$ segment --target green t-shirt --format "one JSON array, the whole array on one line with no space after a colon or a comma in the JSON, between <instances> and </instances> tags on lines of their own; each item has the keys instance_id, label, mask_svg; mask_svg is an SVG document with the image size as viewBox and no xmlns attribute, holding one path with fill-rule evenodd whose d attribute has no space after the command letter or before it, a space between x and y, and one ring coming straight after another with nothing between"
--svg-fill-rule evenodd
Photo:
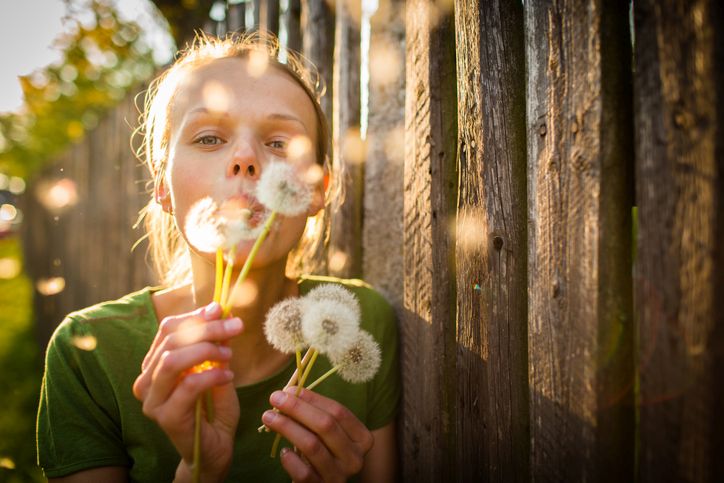
<instances>
[{"instance_id":1,"label":"green t-shirt","mask_svg":"<svg viewBox=\"0 0 724 483\"><path fill-rule=\"evenodd\" d=\"M153 288L147 287L115 301L105 302L71 314L58 327L48 347L37 424L38 462L48 477L59 477L90 468L106 466L124 466L128 468L130 481L153 482L171 481L181 458L162 430L142 413L141 404L132 394L132 384L139 373L142 361L154 338L158 325L151 299ZM316 392L336 400L348 408L371 430L382 428L394 419L400 396L396 320L393 310L383 297L362 281L307 276L300 279L300 294L304 294L319 283L338 283L354 292L359 299L362 311L361 327L371 333L382 349L382 365L373 380L363 384L351 384L334 375L315 388ZM269 452L276 433L257 433L261 415L269 407L268 398L273 391L282 388L295 370L294 359L278 374L257 383L237 388L241 414L236 436L234 458L227 481L290 481L278 458L270 459ZM319 357L310 376L310 383L331 366L325 357Z\"/></svg>"}]
</instances>

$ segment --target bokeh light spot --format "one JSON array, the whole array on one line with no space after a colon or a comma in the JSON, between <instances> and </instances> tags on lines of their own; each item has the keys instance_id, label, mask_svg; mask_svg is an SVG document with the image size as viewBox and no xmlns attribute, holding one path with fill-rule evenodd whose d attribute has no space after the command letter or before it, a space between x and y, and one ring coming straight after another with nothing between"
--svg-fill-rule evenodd
<instances>
[{"instance_id":1,"label":"bokeh light spot","mask_svg":"<svg viewBox=\"0 0 724 483\"><path fill-rule=\"evenodd\" d=\"M76 183L71 179L67 178L63 178L58 180L49 182L44 182L39 184L36 193L38 200L45 208L52 212L59 212L75 205L78 201L78 195Z\"/></svg>"},{"instance_id":2,"label":"bokeh light spot","mask_svg":"<svg viewBox=\"0 0 724 483\"><path fill-rule=\"evenodd\" d=\"M336 272L343 270L346 266L348 261L348 257L346 253L338 250L335 250L331 255L329 259L329 267L331 271Z\"/></svg>"},{"instance_id":3,"label":"bokeh light spot","mask_svg":"<svg viewBox=\"0 0 724 483\"><path fill-rule=\"evenodd\" d=\"M359 129L353 128L352 129L348 129L342 141L342 155L344 160L349 163L356 164L362 163L366 157L366 142L361 138Z\"/></svg>"},{"instance_id":4,"label":"bokeh light spot","mask_svg":"<svg viewBox=\"0 0 724 483\"><path fill-rule=\"evenodd\" d=\"M229 109L231 94L225 86L219 82L215 81L210 81L205 83L202 89L202 95L204 104L209 111L213 112L225 112Z\"/></svg>"},{"instance_id":5,"label":"bokeh light spot","mask_svg":"<svg viewBox=\"0 0 724 483\"><path fill-rule=\"evenodd\" d=\"M0 259L0 279L11 279L16 277L20 274L21 270L21 265L20 261L14 258L4 257Z\"/></svg>"},{"instance_id":6,"label":"bokeh light spot","mask_svg":"<svg viewBox=\"0 0 724 483\"><path fill-rule=\"evenodd\" d=\"M81 336L76 336L72 338L72 344L79 349L86 351L91 351L95 349L97 345L97 340L95 336L89 335L85 335Z\"/></svg>"},{"instance_id":7,"label":"bokeh light spot","mask_svg":"<svg viewBox=\"0 0 724 483\"><path fill-rule=\"evenodd\" d=\"M266 72L269 62L268 52L258 49L249 52L247 64L247 73L252 77L259 78Z\"/></svg>"},{"instance_id":8,"label":"bokeh light spot","mask_svg":"<svg viewBox=\"0 0 724 483\"><path fill-rule=\"evenodd\" d=\"M65 287L65 279L62 277L49 277L40 279L36 283L36 288L39 293L46 296L49 296L57 294L63 291Z\"/></svg>"},{"instance_id":9,"label":"bokeh light spot","mask_svg":"<svg viewBox=\"0 0 724 483\"><path fill-rule=\"evenodd\" d=\"M232 304L235 306L248 306L255 302L258 296L259 290L257 284L251 280L244 280L238 289L234 291Z\"/></svg>"}]
</instances>

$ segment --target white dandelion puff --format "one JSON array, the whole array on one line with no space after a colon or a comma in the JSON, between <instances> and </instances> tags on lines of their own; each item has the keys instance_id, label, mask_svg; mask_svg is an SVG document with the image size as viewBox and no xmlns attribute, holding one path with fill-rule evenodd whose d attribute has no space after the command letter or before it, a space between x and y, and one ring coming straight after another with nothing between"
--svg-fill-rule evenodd
<instances>
[{"instance_id":1,"label":"white dandelion puff","mask_svg":"<svg viewBox=\"0 0 724 483\"><path fill-rule=\"evenodd\" d=\"M274 305L267 314L264 326L264 332L267 340L273 347L283 353L290 354L307 347L301 328L302 322L303 304L301 298L288 298Z\"/></svg>"},{"instance_id":2,"label":"white dandelion puff","mask_svg":"<svg viewBox=\"0 0 724 483\"><path fill-rule=\"evenodd\" d=\"M306 294L307 299L320 301L331 300L344 304L352 310L357 318L360 318L361 314L358 298L349 290L338 284L325 283L315 287Z\"/></svg>"},{"instance_id":3,"label":"white dandelion puff","mask_svg":"<svg viewBox=\"0 0 724 483\"><path fill-rule=\"evenodd\" d=\"M263 223L258 223L254 226L250 226L251 211L237 206L233 202L225 201L221 207L210 197L204 197L192 206L186 218L185 229L186 235L190 244L200 251L211 253L220 248L227 250L234 246L242 240L250 240L256 238L263 228Z\"/></svg>"},{"instance_id":4,"label":"white dandelion puff","mask_svg":"<svg viewBox=\"0 0 724 483\"><path fill-rule=\"evenodd\" d=\"M306 341L319 352L326 354L341 353L353 344L356 339L359 328L359 318L350 307L337 301L331 300L321 300L305 299L302 320L302 332Z\"/></svg>"},{"instance_id":5,"label":"white dandelion puff","mask_svg":"<svg viewBox=\"0 0 724 483\"><path fill-rule=\"evenodd\" d=\"M378 370L381 363L381 352L379 346L372 336L364 330L360 330L354 343L344 352L330 357L332 364L337 367L338 374L346 381L352 383L361 383L366 382L372 379Z\"/></svg>"},{"instance_id":6,"label":"white dandelion puff","mask_svg":"<svg viewBox=\"0 0 724 483\"><path fill-rule=\"evenodd\" d=\"M242 240L252 240L257 238L264 228L264 222L270 213L263 206L256 204L251 207L242 207L239 200L233 199L224 201L219 209L218 214L221 221L221 230L224 236L225 242L223 248L228 249L235 245Z\"/></svg>"},{"instance_id":7,"label":"white dandelion puff","mask_svg":"<svg viewBox=\"0 0 724 483\"><path fill-rule=\"evenodd\" d=\"M281 162L272 162L264 169L256 188L256 196L266 207L285 216L298 216L307 210L312 199L312 192L309 186L297 177L294 166Z\"/></svg>"},{"instance_id":8,"label":"white dandelion puff","mask_svg":"<svg viewBox=\"0 0 724 483\"><path fill-rule=\"evenodd\" d=\"M218 207L215 201L209 197L204 197L192 206L186 218L185 227L186 236L190 244L202 252L215 252L224 242L222 234L219 228L219 221L217 215Z\"/></svg>"}]
</instances>

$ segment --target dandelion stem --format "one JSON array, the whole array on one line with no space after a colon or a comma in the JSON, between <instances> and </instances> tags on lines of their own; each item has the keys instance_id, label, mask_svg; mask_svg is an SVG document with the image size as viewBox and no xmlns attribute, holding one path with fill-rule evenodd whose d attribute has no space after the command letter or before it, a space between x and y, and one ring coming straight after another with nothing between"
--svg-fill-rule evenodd
<instances>
[{"instance_id":1,"label":"dandelion stem","mask_svg":"<svg viewBox=\"0 0 724 483\"><path fill-rule=\"evenodd\" d=\"M194 436L193 459L192 482L197 483L200 481L200 471L201 467L200 448L201 417L202 406L201 405L201 400L200 398L196 400L195 411L195 421Z\"/></svg>"},{"instance_id":2,"label":"dandelion stem","mask_svg":"<svg viewBox=\"0 0 724 483\"><path fill-rule=\"evenodd\" d=\"M309 375L319 353L316 349L312 349L312 354L311 358L308 363L305 367L304 372L297 386L296 395L299 395L303 387L305 382Z\"/></svg>"},{"instance_id":3,"label":"dandelion stem","mask_svg":"<svg viewBox=\"0 0 724 483\"><path fill-rule=\"evenodd\" d=\"M321 376L307 387L308 390L311 390L337 371L340 368L339 364L328 371L323 375Z\"/></svg>"},{"instance_id":4,"label":"dandelion stem","mask_svg":"<svg viewBox=\"0 0 724 483\"><path fill-rule=\"evenodd\" d=\"M298 375L301 374L304 368L309 361L312 355L312 350L313 349L309 348L302 359L300 367L294 372L287 383L284 387L285 389L295 384L298 379ZM268 428L263 424L256 430L261 433L264 430ZM275 407L272 411L279 412Z\"/></svg>"},{"instance_id":5,"label":"dandelion stem","mask_svg":"<svg viewBox=\"0 0 724 483\"><path fill-rule=\"evenodd\" d=\"M296 363L296 371L301 374L302 366L301 359L301 355L299 347L297 346L295 353Z\"/></svg>"},{"instance_id":6,"label":"dandelion stem","mask_svg":"<svg viewBox=\"0 0 724 483\"><path fill-rule=\"evenodd\" d=\"M311 358L308 363L305 367L304 372L297 386L295 395L298 396L300 394L304 384L310 373L311 369L314 364L319 353L316 349L310 348L312 352ZM273 443L270 456L275 459L277 451L281 438L281 434L278 432Z\"/></svg>"},{"instance_id":7,"label":"dandelion stem","mask_svg":"<svg viewBox=\"0 0 724 483\"><path fill-rule=\"evenodd\" d=\"M228 295L229 289L233 268L235 256L235 246L232 246L229 251L228 256L226 268L224 274L223 281L221 289L220 299L222 306L227 299ZM223 316L228 316L228 313Z\"/></svg>"},{"instance_id":8,"label":"dandelion stem","mask_svg":"<svg viewBox=\"0 0 724 483\"><path fill-rule=\"evenodd\" d=\"M264 226L262 231L256 240L230 292L227 299L222 298L223 315L227 318L230 313L230 307L233 296L247 276L253 261L262 244L269 232L278 212L272 211Z\"/></svg>"},{"instance_id":9,"label":"dandelion stem","mask_svg":"<svg viewBox=\"0 0 724 483\"><path fill-rule=\"evenodd\" d=\"M214 296L213 299L215 302L219 303L221 299L221 294L223 275L223 252L222 248L218 248L216 254L216 263Z\"/></svg>"}]
</instances>

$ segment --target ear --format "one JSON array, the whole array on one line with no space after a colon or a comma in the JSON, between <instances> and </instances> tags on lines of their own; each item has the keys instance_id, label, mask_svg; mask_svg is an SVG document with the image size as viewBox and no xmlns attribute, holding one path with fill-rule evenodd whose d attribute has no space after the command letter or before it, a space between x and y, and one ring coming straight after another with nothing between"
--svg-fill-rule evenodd
<instances>
[{"instance_id":1,"label":"ear","mask_svg":"<svg viewBox=\"0 0 724 483\"><path fill-rule=\"evenodd\" d=\"M163 210L168 213L172 213L173 211L171 200L170 192L167 187L166 183L163 176L159 176L156 181L154 188L154 193L155 201L160 204Z\"/></svg>"}]
</instances>

